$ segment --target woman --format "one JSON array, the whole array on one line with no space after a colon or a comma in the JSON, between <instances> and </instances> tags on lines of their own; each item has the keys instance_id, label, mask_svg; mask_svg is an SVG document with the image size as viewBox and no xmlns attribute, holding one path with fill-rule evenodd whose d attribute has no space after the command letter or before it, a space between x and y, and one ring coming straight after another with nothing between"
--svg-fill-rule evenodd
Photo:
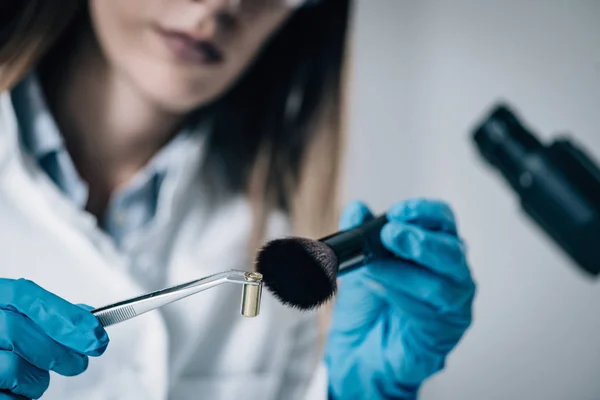
<instances>
[{"instance_id":1,"label":"woman","mask_svg":"<svg viewBox=\"0 0 600 400\"><path fill-rule=\"evenodd\" d=\"M452 213L445 203L427 200L402 201L387 211L391 222L382 230L382 241L394 256L343 277L325 348L326 380L314 374L321 356L317 315L286 308L265 292L259 318L247 319L239 316L239 287L220 287L104 330L83 303L100 305L223 270L251 268L253 250L266 239L290 233L316 237L333 231L342 137L342 88L350 0L310 2L283 0L103 0L54 2L30 0L0 4L0 177L0 226L3 259L0 274L0 399L44 398L55 399L155 399L228 398L291 399L304 397L312 379L315 392L333 399L414 398L422 381L442 368L446 354L454 347L470 324L474 289ZM345 229L371 217L362 202L347 206L340 226Z\"/></svg>"}]
</instances>

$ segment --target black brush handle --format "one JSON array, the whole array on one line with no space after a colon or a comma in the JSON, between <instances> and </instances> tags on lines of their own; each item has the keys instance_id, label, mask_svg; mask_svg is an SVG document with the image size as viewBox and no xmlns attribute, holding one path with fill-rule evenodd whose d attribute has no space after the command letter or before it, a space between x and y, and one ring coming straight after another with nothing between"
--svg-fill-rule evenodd
<instances>
[{"instance_id":1,"label":"black brush handle","mask_svg":"<svg viewBox=\"0 0 600 400\"><path fill-rule=\"evenodd\" d=\"M326 244L333 250L337 257L339 266L338 269L338 276L362 266L380 258L389 257L392 253L387 250L380 241L380 233L383 227L388 221L386 215L383 215L366 222L359 226L348 230L338 232L319 240Z\"/></svg>"}]
</instances>

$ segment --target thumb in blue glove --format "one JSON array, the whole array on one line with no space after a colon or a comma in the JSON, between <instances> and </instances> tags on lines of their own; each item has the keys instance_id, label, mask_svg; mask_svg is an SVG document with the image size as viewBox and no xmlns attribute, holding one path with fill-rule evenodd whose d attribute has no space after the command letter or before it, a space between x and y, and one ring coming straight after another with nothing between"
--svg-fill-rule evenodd
<instances>
[{"instance_id":1,"label":"thumb in blue glove","mask_svg":"<svg viewBox=\"0 0 600 400\"><path fill-rule=\"evenodd\" d=\"M457 234L454 216L450 208L443 202L416 199L396 204L387 212L388 220L381 233L382 244L394 255L342 276L339 280L340 287L332 318L332 324L326 349L326 362L329 368L331 397L337 399L368 398L372 399L395 398L414 398L422 381L443 368L445 357L458 342L471 322L471 305L475 290L466 261L464 247ZM373 217L365 204L354 202L345 209L340 224L340 229L348 229Z\"/></svg>"},{"instance_id":2,"label":"thumb in blue glove","mask_svg":"<svg viewBox=\"0 0 600 400\"><path fill-rule=\"evenodd\" d=\"M108 336L97 318L89 312L89 307L74 305L43 289L31 281L23 280L0 279L0 399L40 398L49 385L49 370L65 376L78 375L85 371L88 365L88 356L100 356L105 350L109 342Z\"/></svg>"}]
</instances>

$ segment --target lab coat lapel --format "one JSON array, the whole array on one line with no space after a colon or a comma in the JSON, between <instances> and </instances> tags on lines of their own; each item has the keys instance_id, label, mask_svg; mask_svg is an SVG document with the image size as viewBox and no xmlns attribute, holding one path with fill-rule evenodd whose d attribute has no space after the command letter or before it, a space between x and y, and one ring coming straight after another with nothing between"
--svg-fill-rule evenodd
<instances>
[{"instance_id":1,"label":"lab coat lapel","mask_svg":"<svg viewBox=\"0 0 600 400\"><path fill-rule=\"evenodd\" d=\"M18 143L18 131L8 93L0 96L0 246L3 256L0 272L0 277L7 278L25 277L72 302L99 306L140 294L142 290L126 274L127 261L117 253L96 228L92 217L70 206L46 177L21 153ZM77 392L77 398L96 399L164 399L167 391L167 331L159 313L149 313L125 323L107 329L112 342L103 357L91 361L88 370L78 377L66 378L56 375L52 377L53 384L44 397L50 400L70 398Z\"/></svg>"}]
</instances>

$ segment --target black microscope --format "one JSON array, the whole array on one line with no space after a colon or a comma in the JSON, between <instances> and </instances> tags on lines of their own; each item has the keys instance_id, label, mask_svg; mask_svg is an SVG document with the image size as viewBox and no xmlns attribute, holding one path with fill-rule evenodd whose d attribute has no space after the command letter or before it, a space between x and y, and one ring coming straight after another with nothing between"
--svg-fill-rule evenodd
<instances>
[{"instance_id":1,"label":"black microscope","mask_svg":"<svg viewBox=\"0 0 600 400\"><path fill-rule=\"evenodd\" d=\"M472 138L476 147L485 160L503 176L518 196L523 210L561 248L566 252L577 265L592 276L597 276L600 271L600 169L596 162L567 136L562 136L547 144L542 143L535 134L522 124L512 110L504 103L496 105L482 122L474 128Z\"/></svg>"}]
</instances>

